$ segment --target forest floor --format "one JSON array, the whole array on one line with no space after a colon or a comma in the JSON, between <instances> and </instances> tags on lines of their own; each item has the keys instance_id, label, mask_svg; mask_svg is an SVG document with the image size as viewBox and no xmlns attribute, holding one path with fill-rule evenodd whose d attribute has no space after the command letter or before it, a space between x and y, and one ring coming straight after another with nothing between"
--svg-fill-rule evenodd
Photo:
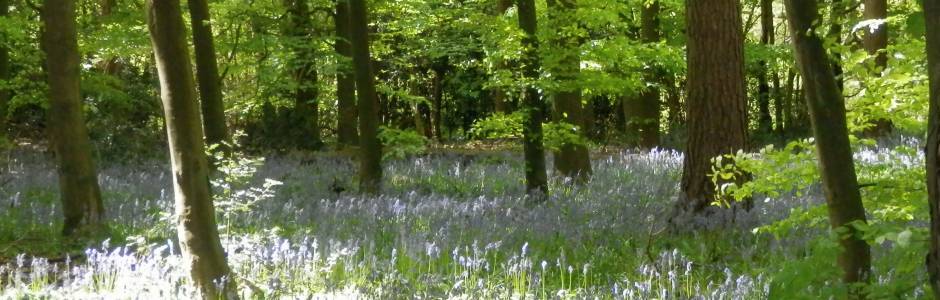
<instances>
[{"instance_id":1,"label":"forest floor","mask_svg":"<svg viewBox=\"0 0 940 300\"><path fill-rule=\"evenodd\" d=\"M664 231L677 192L682 160L681 153L659 150L651 152L607 152L593 160L594 176L584 187L553 177L549 201L534 206L524 195L521 156L509 152L487 151L470 154L444 151L435 154L386 162L383 196L363 198L354 193L356 167L352 161L337 155L281 156L255 161L244 159L226 169L227 177L215 180L217 213L224 244L244 298L370 298L374 299L449 298L476 299L486 298L717 299L768 299L773 285L763 274L781 262L804 256L809 240L823 231L796 233L780 240L752 229L786 218L792 209L818 205L822 201L817 190L770 199L760 198L751 212L722 210L687 225L705 229L693 231ZM64 241L58 237L61 215L58 207L56 171L48 158L34 151L19 151L11 156L0 183L0 298L190 298L195 295L181 266L174 230L172 188L166 163L103 164L100 174L111 232L109 240Z\"/></svg>"}]
</instances>

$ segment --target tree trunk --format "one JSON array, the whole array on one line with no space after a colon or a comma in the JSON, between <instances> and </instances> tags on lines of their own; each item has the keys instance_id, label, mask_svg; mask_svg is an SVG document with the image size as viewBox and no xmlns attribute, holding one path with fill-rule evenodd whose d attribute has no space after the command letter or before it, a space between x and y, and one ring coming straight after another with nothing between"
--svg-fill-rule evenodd
<instances>
[{"instance_id":1,"label":"tree trunk","mask_svg":"<svg viewBox=\"0 0 940 300\"><path fill-rule=\"evenodd\" d=\"M789 18L797 62L804 81L805 98L816 142L823 187L827 201L831 227L836 231L848 230L845 234L840 233L840 243L843 250L838 256L839 264L844 270L843 280L847 283L865 282L869 279L870 265L870 253L868 244L861 238L859 232L849 223L866 221L865 211L861 199L846 122L844 97L838 87L830 65L826 63L828 56L822 40L815 32L815 27L819 26L818 9L816 0L786 0L786 7ZM850 292L855 297L862 297L858 290Z\"/></svg>"},{"instance_id":2,"label":"tree trunk","mask_svg":"<svg viewBox=\"0 0 940 300\"><path fill-rule=\"evenodd\" d=\"M830 24L827 35L831 39L836 43L843 43L843 19L848 12L846 8L845 0L832 0L830 7L830 16L829 20ZM835 50L831 52L830 59L834 76L836 77L837 85L840 91L844 91L844 79L843 75L844 71L842 65L842 58L841 53Z\"/></svg>"},{"instance_id":3,"label":"tree trunk","mask_svg":"<svg viewBox=\"0 0 940 300\"><path fill-rule=\"evenodd\" d=\"M433 67L434 78L432 80L431 118L432 123L431 125L434 138L438 141L443 141L443 128L442 115L443 93L443 82L446 71L446 67L438 66Z\"/></svg>"},{"instance_id":4,"label":"tree trunk","mask_svg":"<svg viewBox=\"0 0 940 300\"><path fill-rule=\"evenodd\" d=\"M926 152L926 168L929 210L931 218L930 225L930 249L927 259L927 266L929 283L932 288L934 297L940 300L940 0L924 0L923 5L926 23L926 34L928 69L930 84L930 101L928 123L928 132Z\"/></svg>"},{"instance_id":5,"label":"tree trunk","mask_svg":"<svg viewBox=\"0 0 940 300\"><path fill-rule=\"evenodd\" d=\"M580 51L581 42L576 33L566 32L562 28L578 27L577 10L577 0L548 0L549 18L553 26L559 30L556 34L552 35L552 45L561 57L550 69L559 87L554 93L554 118L556 122L562 122L577 126L577 131L573 133L587 140L585 110L582 103L582 93L577 81L580 76ZM586 182L592 173L588 147L584 144L572 143L564 143L555 154L555 167L562 176L574 179L578 182Z\"/></svg>"},{"instance_id":6,"label":"tree trunk","mask_svg":"<svg viewBox=\"0 0 940 300\"><path fill-rule=\"evenodd\" d=\"M889 58L886 51L888 44L888 23L880 24L877 29L873 31L869 28L864 28L863 41L864 47L869 54L875 57L875 64L872 73L876 76L880 76L887 66ZM880 19L884 20L888 18L887 4L887 0L864 0L864 6L863 19L868 20ZM893 122L889 119L880 118L872 121L872 127L865 130L864 135L871 137L881 137L890 133L894 127Z\"/></svg>"},{"instance_id":7,"label":"tree trunk","mask_svg":"<svg viewBox=\"0 0 940 300\"><path fill-rule=\"evenodd\" d=\"M192 31L199 96L202 111L203 125L205 132L205 140L208 145L221 145L229 140L229 134L226 126L225 111L221 88L222 83L219 74L213 35L210 20L210 14L207 0L188 0Z\"/></svg>"},{"instance_id":8,"label":"tree trunk","mask_svg":"<svg viewBox=\"0 0 940 300\"><path fill-rule=\"evenodd\" d=\"M47 0L42 9L41 16L44 26L42 37L43 50L46 54L46 66L49 88L49 129L50 139L58 160L58 175L65 220L62 233L67 237L80 230L98 231L103 230L104 216L104 209L92 154L91 144L83 115L80 91L80 56L77 40L75 5L75 0Z\"/></svg>"},{"instance_id":9,"label":"tree trunk","mask_svg":"<svg viewBox=\"0 0 940 300\"><path fill-rule=\"evenodd\" d=\"M185 35L179 0L147 0L148 25L160 80L161 93L168 135L175 194L178 237L184 262L190 270L193 281L204 299L235 298L236 289L227 264L225 254L219 238L209 180L209 171L205 150L205 145L195 90L195 85ZM221 290L215 281L224 281Z\"/></svg>"},{"instance_id":10,"label":"tree trunk","mask_svg":"<svg viewBox=\"0 0 940 300\"><path fill-rule=\"evenodd\" d=\"M356 103L355 79L353 71L350 65L352 53L350 43L349 8L347 0L335 0L336 9L334 19L336 35L336 39L334 45L334 49L337 54L344 59L340 65L337 72L336 84L338 105L338 113L337 136L339 144L349 146L358 145L358 113Z\"/></svg>"},{"instance_id":11,"label":"tree trunk","mask_svg":"<svg viewBox=\"0 0 940 300\"><path fill-rule=\"evenodd\" d=\"M886 51L888 44L888 33L887 22L879 26L873 31L869 28L864 28L863 41L864 47L869 54L875 56L875 65L878 73L882 72L887 65L888 59ZM864 6L863 19L868 20L872 20L879 19L884 20L888 18L887 4L887 0L864 0Z\"/></svg>"},{"instance_id":12,"label":"tree trunk","mask_svg":"<svg viewBox=\"0 0 940 300\"><path fill-rule=\"evenodd\" d=\"M284 0L288 10L286 20L286 34L291 38L289 47L293 53L292 70L292 75L295 86L293 93L294 101L293 120L297 130L292 137L298 141L298 145L304 149L318 149L322 144L319 122L319 102L318 73L316 67L316 59L315 50L310 42L311 37L309 33L312 29L311 13L308 1L304 0Z\"/></svg>"},{"instance_id":13,"label":"tree trunk","mask_svg":"<svg viewBox=\"0 0 940 300\"><path fill-rule=\"evenodd\" d=\"M626 119L627 133L637 136L637 146L646 149L652 149L659 145L660 141L661 94L660 85L662 81L662 71L653 66L644 73L645 79L648 83L646 88L641 91L638 97L623 97L624 113ZM658 43L661 39L659 15L661 8L660 1L653 1L641 9L641 38L644 43Z\"/></svg>"},{"instance_id":14,"label":"tree trunk","mask_svg":"<svg viewBox=\"0 0 940 300\"><path fill-rule=\"evenodd\" d=\"M360 190L365 193L372 194L378 194L381 188L382 170L381 162L382 152L381 145L377 135L378 131L379 105L372 69L369 45L367 11L365 0L348 0L350 9L351 41L357 89L359 102L360 156Z\"/></svg>"},{"instance_id":15,"label":"tree trunk","mask_svg":"<svg viewBox=\"0 0 940 300\"><path fill-rule=\"evenodd\" d=\"M747 144L747 105L745 85L743 48L744 44L740 2L736 0L721 0L709 1L687 0L688 64L688 143L681 184L682 192L678 207L681 211L695 213L700 212L715 200L715 184L711 181L712 159L723 155L732 154L745 148Z\"/></svg>"},{"instance_id":16,"label":"tree trunk","mask_svg":"<svg viewBox=\"0 0 940 300\"><path fill-rule=\"evenodd\" d=\"M8 109L12 94L9 86L12 75L10 67L10 47L11 45L9 36L4 35L0 41L0 81L6 83L0 87L0 142L5 142L8 138ZM0 0L0 18L6 18L9 14L9 0Z\"/></svg>"},{"instance_id":17,"label":"tree trunk","mask_svg":"<svg viewBox=\"0 0 940 300\"><path fill-rule=\"evenodd\" d=\"M772 95L768 76L771 69L767 60L761 60L759 63L758 80L758 131L762 134L768 134L772 132L773 128L773 122L770 110L770 106ZM761 44L768 47L774 45L774 25L773 0L761 0Z\"/></svg>"},{"instance_id":18,"label":"tree trunk","mask_svg":"<svg viewBox=\"0 0 940 300\"><path fill-rule=\"evenodd\" d=\"M525 118L523 126L523 143L525 163L526 192L540 198L548 194L547 174L543 141L543 132L542 128L543 112L541 96L537 87L531 84L526 87L523 103L525 114ZM524 51L522 61L524 77L535 82L539 77L540 62L538 48L536 8L534 0L517 0L518 22L521 29L525 34L522 43Z\"/></svg>"}]
</instances>

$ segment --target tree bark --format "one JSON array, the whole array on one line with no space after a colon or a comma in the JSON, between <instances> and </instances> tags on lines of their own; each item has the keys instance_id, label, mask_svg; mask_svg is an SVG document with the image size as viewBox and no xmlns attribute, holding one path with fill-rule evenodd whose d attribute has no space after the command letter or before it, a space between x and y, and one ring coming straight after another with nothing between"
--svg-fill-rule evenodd
<instances>
[{"instance_id":1,"label":"tree bark","mask_svg":"<svg viewBox=\"0 0 940 300\"><path fill-rule=\"evenodd\" d=\"M758 131L763 134L768 134L772 132L773 128L773 120L771 116L770 107L772 96L769 80L769 74L771 70L769 62L765 60L759 61L758 82ZM767 47L774 45L774 25L773 0L761 0L761 44Z\"/></svg>"},{"instance_id":2,"label":"tree bark","mask_svg":"<svg viewBox=\"0 0 940 300\"><path fill-rule=\"evenodd\" d=\"M225 111L221 87L222 82L219 76L219 72L210 17L210 13L207 0L188 0L192 31L199 96L201 104L203 124L205 132L205 140L208 145L223 145L230 140L225 118Z\"/></svg>"},{"instance_id":3,"label":"tree bark","mask_svg":"<svg viewBox=\"0 0 940 300\"><path fill-rule=\"evenodd\" d=\"M687 101L689 134L681 184L682 191L678 207L681 211L695 213L701 212L715 200L715 185L709 176L713 167L712 158L734 153L745 148L747 144L747 109L743 55L744 41L740 2L736 0L722 0L708 1L686 0L687 10L686 14L688 41L688 97Z\"/></svg>"},{"instance_id":4,"label":"tree bark","mask_svg":"<svg viewBox=\"0 0 940 300\"><path fill-rule=\"evenodd\" d=\"M161 93L167 129L174 184L178 235L183 261L190 270L193 281L204 299L231 299L236 297L234 280L228 277L230 273L225 254L219 238L209 180L209 172L197 99L179 0L148 0L146 8L151 39L160 80ZM224 281L220 288L216 281Z\"/></svg>"},{"instance_id":5,"label":"tree bark","mask_svg":"<svg viewBox=\"0 0 940 300\"><path fill-rule=\"evenodd\" d=\"M844 272L843 280L847 283L865 282L869 279L870 269L870 248L851 223L858 222L866 222L865 211L861 199L846 122L845 105L844 99L838 87L830 65L826 63L828 56L822 40L814 31L819 22L818 9L816 0L786 0L786 6L798 65L804 80L805 100L808 109L815 138L823 187L827 201L831 227L840 233L840 244L843 250L837 259ZM855 297L862 297L859 291L855 290L850 293Z\"/></svg>"},{"instance_id":6,"label":"tree bark","mask_svg":"<svg viewBox=\"0 0 940 300\"><path fill-rule=\"evenodd\" d=\"M77 40L75 5L75 0L47 0L42 8L41 16L44 26L42 37L43 50L46 54L46 66L49 88L49 129L50 139L58 160L58 175L65 220L62 232L67 237L79 231L98 231L104 229L104 209L92 154L91 144L82 111L80 88L80 56Z\"/></svg>"},{"instance_id":7,"label":"tree bark","mask_svg":"<svg viewBox=\"0 0 940 300\"><path fill-rule=\"evenodd\" d=\"M882 72L887 65L888 59L886 51L888 44L888 33L887 22L879 26L873 31L868 28L864 29L863 40L864 47L869 54L875 56L875 65L878 73ZM863 18L866 20L872 20L879 19L884 20L888 18L887 4L887 0L864 0L864 7Z\"/></svg>"},{"instance_id":8,"label":"tree bark","mask_svg":"<svg viewBox=\"0 0 940 300\"><path fill-rule=\"evenodd\" d=\"M660 85L663 81L662 71L655 66L650 66L643 75L648 83L646 88L642 90L637 97L624 97L623 100L627 134L635 135L637 139L636 145L645 149L652 149L659 145L660 141L661 93ZM640 33L642 41L650 44L659 42L661 38L659 14L661 9L661 3L657 0L641 7L641 26Z\"/></svg>"},{"instance_id":9,"label":"tree bark","mask_svg":"<svg viewBox=\"0 0 940 300\"><path fill-rule=\"evenodd\" d=\"M562 28L570 28L571 24L578 24L576 0L548 0L549 17L552 24L558 30L552 37L551 44L562 57L550 69L559 87L554 93L554 118L556 122L564 122L577 127L576 134L587 140L585 110L582 103L582 93L578 81L580 74L580 53L581 39L573 32L565 32ZM555 154L555 167L559 173L578 182L587 182L592 172L589 151L585 144L571 143L564 143Z\"/></svg>"},{"instance_id":10,"label":"tree bark","mask_svg":"<svg viewBox=\"0 0 940 300\"><path fill-rule=\"evenodd\" d=\"M291 38L289 47L293 53L293 63L292 75L295 86L293 93L294 101L294 108L292 121L298 122L294 138L298 141L300 147L306 149L318 149L322 144L319 122L319 102L318 73L316 67L316 56L310 42L312 26L311 13L308 1L304 0L284 0L288 10L286 20L286 34Z\"/></svg>"},{"instance_id":11,"label":"tree bark","mask_svg":"<svg viewBox=\"0 0 940 300\"><path fill-rule=\"evenodd\" d=\"M338 113L337 136L339 144L349 146L358 145L358 113L356 104L355 77L351 66L352 56L350 41L350 24L348 0L335 0L335 14L334 19L336 35L334 46L334 50L342 60L337 72L336 84L338 103Z\"/></svg>"},{"instance_id":12,"label":"tree bark","mask_svg":"<svg viewBox=\"0 0 940 300\"><path fill-rule=\"evenodd\" d=\"M940 300L940 0L924 0L923 5L926 23L926 36L930 99L928 122L928 131L926 153L926 168L929 210L931 218L930 223L930 249L927 258L927 266L929 283L932 288L934 297Z\"/></svg>"},{"instance_id":13,"label":"tree bark","mask_svg":"<svg viewBox=\"0 0 940 300\"><path fill-rule=\"evenodd\" d=\"M531 83L525 90L523 104L525 112L525 118L523 126L523 143L525 163L526 190L529 194L540 198L548 194L547 175L543 139L542 122L544 118L541 97L538 88ZM525 35L522 41L524 51L522 61L524 77L535 82L539 77L540 62L538 48L536 8L534 0L517 0L519 26Z\"/></svg>"},{"instance_id":14,"label":"tree bark","mask_svg":"<svg viewBox=\"0 0 940 300\"><path fill-rule=\"evenodd\" d=\"M350 9L351 41L359 104L360 154L360 190L365 193L372 194L379 194L381 187L382 170L381 163L382 151L380 142L377 135L379 122L379 104L372 70L369 46L367 11L365 0L348 0Z\"/></svg>"}]
</instances>

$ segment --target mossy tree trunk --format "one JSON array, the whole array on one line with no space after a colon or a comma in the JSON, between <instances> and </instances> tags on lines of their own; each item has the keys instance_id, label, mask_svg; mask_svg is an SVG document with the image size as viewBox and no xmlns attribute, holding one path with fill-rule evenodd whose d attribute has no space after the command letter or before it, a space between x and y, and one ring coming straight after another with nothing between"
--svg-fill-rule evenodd
<instances>
[{"instance_id":1,"label":"mossy tree trunk","mask_svg":"<svg viewBox=\"0 0 940 300\"><path fill-rule=\"evenodd\" d=\"M201 105L202 117L206 143L210 145L223 145L230 140L225 118L225 111L221 87L222 83L219 74L219 70L210 17L210 13L207 0L188 0L191 22L199 96Z\"/></svg>"},{"instance_id":2,"label":"mossy tree trunk","mask_svg":"<svg viewBox=\"0 0 940 300\"><path fill-rule=\"evenodd\" d=\"M78 47L75 13L76 5L75 0L46 0L42 9L41 16L44 26L42 36L42 47L46 55L46 69L49 87L49 128L50 140L58 161L58 174L65 220L62 233L67 236L82 230L97 231L103 229L104 217L104 210L95 167L92 157L92 148L82 111L80 88L80 55Z\"/></svg>"},{"instance_id":3,"label":"mossy tree trunk","mask_svg":"<svg viewBox=\"0 0 940 300\"><path fill-rule=\"evenodd\" d=\"M831 227L839 233L842 250L838 257L838 261L844 272L843 281L849 284L865 282L869 279L871 258L868 244L861 238L861 234L851 224L857 222L867 222L857 180L847 126L845 102L833 73L823 41L815 32L815 27L820 25L817 0L787 0L786 5L797 62L804 81L805 98L815 138L823 187L827 202ZM863 297L857 289L850 292L853 297Z\"/></svg>"},{"instance_id":4,"label":"mossy tree trunk","mask_svg":"<svg viewBox=\"0 0 940 300\"><path fill-rule=\"evenodd\" d=\"M148 0L146 6L149 30L160 80L160 87L168 135L174 188L178 235L183 261L191 273L192 279L204 299L236 299L236 289L219 236L209 181L209 170L194 82L179 0Z\"/></svg>"}]
</instances>

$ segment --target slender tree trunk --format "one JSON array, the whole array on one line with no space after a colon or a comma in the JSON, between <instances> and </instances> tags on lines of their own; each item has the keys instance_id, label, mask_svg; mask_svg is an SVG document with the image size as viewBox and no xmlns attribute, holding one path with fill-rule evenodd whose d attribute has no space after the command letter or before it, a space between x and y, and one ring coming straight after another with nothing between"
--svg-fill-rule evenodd
<instances>
[{"instance_id":1,"label":"slender tree trunk","mask_svg":"<svg viewBox=\"0 0 940 300\"><path fill-rule=\"evenodd\" d=\"M335 0L335 14L334 19L336 35L336 39L334 45L334 50L343 60L338 70L336 81L338 104L338 118L337 131L339 144L349 146L354 145L358 145L358 113L356 103L355 78L354 73L350 65L352 61L352 53L350 43L350 24L348 0Z\"/></svg>"},{"instance_id":2,"label":"slender tree trunk","mask_svg":"<svg viewBox=\"0 0 940 300\"><path fill-rule=\"evenodd\" d=\"M220 79L213 34L210 19L210 13L207 0L188 0L192 31L199 96L201 103L203 125L205 132L206 143L210 145L222 145L229 140L229 134L226 126L225 111L221 88L222 83Z\"/></svg>"},{"instance_id":3,"label":"slender tree trunk","mask_svg":"<svg viewBox=\"0 0 940 300\"><path fill-rule=\"evenodd\" d=\"M431 125L434 138L438 141L443 141L443 124L442 117L443 93L444 89L443 84L444 77L446 73L446 67L440 66L433 67L434 77L432 81L431 118L432 123Z\"/></svg>"},{"instance_id":4,"label":"slender tree trunk","mask_svg":"<svg viewBox=\"0 0 940 300\"><path fill-rule=\"evenodd\" d=\"M928 71L930 82L930 101L928 123L928 132L926 152L926 166L928 198L931 219L930 224L930 249L927 259L927 266L929 283L933 291L934 298L940 299L940 0L924 0L923 5L926 23L926 35L928 67Z\"/></svg>"},{"instance_id":5,"label":"slender tree trunk","mask_svg":"<svg viewBox=\"0 0 940 300\"><path fill-rule=\"evenodd\" d=\"M882 72L887 65L888 61L888 57L886 51L888 44L888 33L887 22L879 26L873 31L868 28L864 29L863 40L864 47L869 54L875 56L875 64L878 69L877 72ZM888 7L887 0L864 0L864 7L863 18L866 20L880 19L885 20L888 16Z\"/></svg>"},{"instance_id":6,"label":"slender tree trunk","mask_svg":"<svg viewBox=\"0 0 940 300\"><path fill-rule=\"evenodd\" d=\"M773 129L773 121L771 116L770 107L772 95L768 76L771 69L767 60L762 60L759 62L758 81L758 129L760 133L765 134L771 133ZM761 0L761 44L765 46L772 46L774 43L774 25L773 0Z\"/></svg>"},{"instance_id":7,"label":"slender tree trunk","mask_svg":"<svg viewBox=\"0 0 940 300\"><path fill-rule=\"evenodd\" d=\"M104 216L104 209L92 154L91 144L82 111L80 88L80 56L77 40L75 5L75 0L46 0L40 15L44 25L42 37L43 50L46 54L46 66L49 88L49 135L59 164L58 168L59 182L65 219L62 233L68 236L80 230L96 231L103 230Z\"/></svg>"},{"instance_id":8,"label":"slender tree trunk","mask_svg":"<svg viewBox=\"0 0 940 300\"><path fill-rule=\"evenodd\" d=\"M168 135L176 204L177 227L183 261L189 269L194 283L202 294L203 299L235 299L236 288L226 261L226 257L219 238L209 180L209 170L194 82L179 0L148 0L146 8L151 39L160 80L161 93ZM214 282L223 282L221 287Z\"/></svg>"},{"instance_id":9,"label":"slender tree trunk","mask_svg":"<svg viewBox=\"0 0 940 300\"><path fill-rule=\"evenodd\" d=\"M531 195L540 197L548 194L547 174L543 141L543 132L542 128L543 112L541 96L536 86L530 85L526 88L523 103L525 114L525 118L523 126L523 143L525 163L526 191ZM525 34L522 43L524 50L522 61L524 69L524 76L528 79L534 81L539 78L540 63L538 49L536 8L534 0L517 0L519 26Z\"/></svg>"},{"instance_id":10,"label":"slender tree trunk","mask_svg":"<svg viewBox=\"0 0 940 300\"><path fill-rule=\"evenodd\" d=\"M804 80L805 98L815 137L823 186L827 201L831 227L838 231L847 230L847 233L840 233L840 243L843 250L838 256L839 264L844 272L843 280L847 283L865 282L869 279L870 265L870 253L868 244L861 238L860 233L849 223L858 222L866 222L865 210L862 203L856 175L846 122L844 97L838 87L830 65L826 63L828 56L822 40L814 31L819 22L818 9L816 0L787 0L786 5L798 65ZM852 297L863 297L858 290L851 292Z\"/></svg>"},{"instance_id":11,"label":"slender tree trunk","mask_svg":"<svg viewBox=\"0 0 940 300\"><path fill-rule=\"evenodd\" d=\"M681 183L682 193L678 205L680 211L695 213L700 212L715 200L715 186L710 175L713 166L712 159L723 155L732 154L745 148L747 144L747 109L743 56L744 41L740 2L736 0L722 0L708 1L686 0L687 10L686 14L688 38L688 144Z\"/></svg>"},{"instance_id":12,"label":"slender tree trunk","mask_svg":"<svg viewBox=\"0 0 940 300\"><path fill-rule=\"evenodd\" d=\"M377 135L379 122L379 104L372 70L369 46L367 11L365 0L348 0L350 9L351 41L358 97L360 140L360 190L365 193L372 194L378 194L381 188L382 170L381 162L382 152L381 145Z\"/></svg>"},{"instance_id":13,"label":"slender tree trunk","mask_svg":"<svg viewBox=\"0 0 940 300\"><path fill-rule=\"evenodd\" d=\"M879 26L873 31L869 28L864 29L863 37L863 43L864 47L869 54L875 57L875 68L872 73L876 76L880 76L887 66L889 58L886 51L888 44L888 24L884 23ZM888 18L888 7L887 0L864 0L864 6L863 19L868 20L881 19L883 20ZM864 135L872 137L880 137L889 134L894 128L893 122L889 119L879 118L872 121L873 123L872 127L866 130Z\"/></svg>"},{"instance_id":14,"label":"slender tree trunk","mask_svg":"<svg viewBox=\"0 0 940 300\"><path fill-rule=\"evenodd\" d=\"M290 46L293 56L293 62L292 76L296 86L293 93L295 103L292 120L299 123L295 138L299 141L299 145L305 149L318 149L322 144L319 122L319 102L318 73L316 67L316 55L309 41L312 37L309 33L312 29L311 13L308 1L304 0L284 0L288 11L286 19L286 34L291 37Z\"/></svg>"},{"instance_id":15,"label":"slender tree trunk","mask_svg":"<svg viewBox=\"0 0 940 300\"><path fill-rule=\"evenodd\" d=\"M571 32L566 32L561 28L571 28L573 23L576 28L579 21L576 14L577 8L577 0L547 0L551 24L560 31L553 35L551 43L562 57L550 70L560 87L554 92L555 121L568 123L577 127L575 134L587 139L586 131L585 112L582 102L582 93L577 81L580 75L580 49L581 43L580 38ZM586 182L592 173L588 147L584 144L564 143L555 155L555 167L563 176L575 179L579 182Z\"/></svg>"},{"instance_id":16,"label":"slender tree trunk","mask_svg":"<svg viewBox=\"0 0 940 300\"><path fill-rule=\"evenodd\" d=\"M635 101L624 101L625 105L624 113L627 120L627 133L636 134L638 138L638 146L645 149L652 149L659 145L660 139L661 90L659 86L662 82L662 71L654 67L646 71L644 75L647 82L654 83L641 91ZM659 15L661 8L660 2L656 0L641 8L641 28L640 33L643 43L658 43L661 39ZM625 98L625 100L635 98Z\"/></svg>"},{"instance_id":17,"label":"slender tree trunk","mask_svg":"<svg viewBox=\"0 0 940 300\"><path fill-rule=\"evenodd\" d=\"M11 41L9 35L0 36L0 82L6 83L0 87L0 142L7 140L8 136L8 109L12 94L8 85L12 79L12 75L10 67L10 52ZM0 18L7 18L9 15L9 0L0 0Z\"/></svg>"},{"instance_id":18,"label":"slender tree trunk","mask_svg":"<svg viewBox=\"0 0 940 300\"><path fill-rule=\"evenodd\" d=\"M496 113L509 113L510 111L507 101L507 92L500 88L494 88L491 92L494 104L494 109ZM496 0L496 14L503 15L513 5L512 0ZM505 61L498 59L499 60L496 64L496 69L504 69L508 67Z\"/></svg>"}]
</instances>

